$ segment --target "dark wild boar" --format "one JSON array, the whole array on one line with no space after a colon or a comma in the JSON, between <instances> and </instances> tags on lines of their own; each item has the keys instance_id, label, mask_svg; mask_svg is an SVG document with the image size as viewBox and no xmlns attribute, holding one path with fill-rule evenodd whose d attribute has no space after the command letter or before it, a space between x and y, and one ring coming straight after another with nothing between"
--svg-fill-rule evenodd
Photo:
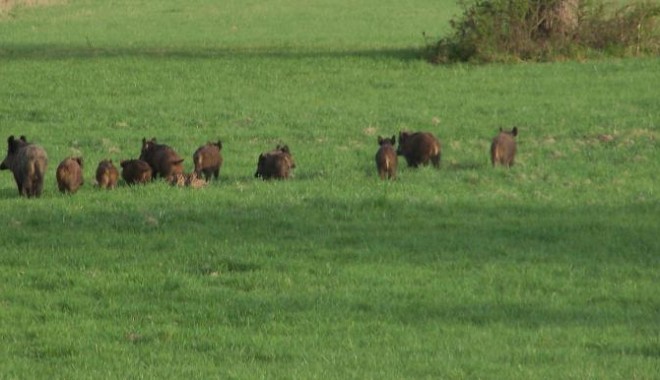
<instances>
[{"instance_id":1,"label":"dark wild boar","mask_svg":"<svg viewBox=\"0 0 660 380\"><path fill-rule=\"evenodd\" d=\"M121 176L128 185L139 184L143 184L151 181L152 177L152 170L149 164L142 160L136 160L134 159L130 160L123 160L119 163L122 168Z\"/></svg>"},{"instance_id":2,"label":"dark wild boar","mask_svg":"<svg viewBox=\"0 0 660 380\"><path fill-rule=\"evenodd\" d=\"M278 145L275 150L260 154L258 161L255 177L262 177L265 181L273 178L278 179L288 179L291 175L291 170L295 168L296 166L288 146L286 145L282 146Z\"/></svg>"},{"instance_id":3,"label":"dark wild boar","mask_svg":"<svg viewBox=\"0 0 660 380\"><path fill-rule=\"evenodd\" d=\"M113 164L112 160L102 160L99 164L96 171L96 180L99 188L110 189L115 188L119 177L119 173L117 169Z\"/></svg>"},{"instance_id":4,"label":"dark wild boar","mask_svg":"<svg viewBox=\"0 0 660 380\"><path fill-rule=\"evenodd\" d=\"M510 132L504 131L501 127L499 134L493 138L491 146L491 162L493 166L499 164L508 167L513 166L516 152L516 142L515 138L519 132L516 126Z\"/></svg>"},{"instance_id":5,"label":"dark wild boar","mask_svg":"<svg viewBox=\"0 0 660 380\"><path fill-rule=\"evenodd\" d=\"M390 138L385 138L378 136L378 143L380 147L377 152L375 158L377 170L381 179L395 179L397 167L397 155L394 146L396 143L396 139L395 135Z\"/></svg>"},{"instance_id":6,"label":"dark wild boar","mask_svg":"<svg viewBox=\"0 0 660 380\"><path fill-rule=\"evenodd\" d=\"M56 176L58 187L60 192L73 194L84 184L83 175L83 161L82 157L70 157L63 160L58 166L56 172Z\"/></svg>"},{"instance_id":7,"label":"dark wild boar","mask_svg":"<svg viewBox=\"0 0 660 380\"><path fill-rule=\"evenodd\" d=\"M222 147L222 143L219 139L216 143L209 142L205 145L198 148L193 154L194 172L200 179L203 174L206 181L210 180L212 176L217 180L219 176L220 169L223 162L223 158L221 154Z\"/></svg>"},{"instance_id":8,"label":"dark wild boar","mask_svg":"<svg viewBox=\"0 0 660 380\"><path fill-rule=\"evenodd\" d=\"M180 173L183 173L183 167L182 163L184 160L170 147L166 145L157 143L156 138L149 140L143 139L142 149L139 159L145 161L151 166L154 179L160 176L168 181L173 176Z\"/></svg>"},{"instance_id":9,"label":"dark wild boar","mask_svg":"<svg viewBox=\"0 0 660 380\"><path fill-rule=\"evenodd\" d=\"M8 138L8 150L7 155L0 165L0 170L10 170L13 174L18 190L20 196L33 197L38 197L42 194L44 178L47 167L48 160L46 152L43 148L37 145L28 143L25 136L21 136L18 140L13 135Z\"/></svg>"},{"instance_id":10,"label":"dark wild boar","mask_svg":"<svg viewBox=\"0 0 660 380\"><path fill-rule=\"evenodd\" d=\"M441 154L441 143L432 133L424 132L415 132L413 133L404 131L399 133L399 145L396 154L404 156L409 167L417 168L420 165L427 165L431 162L434 167L438 168L440 164Z\"/></svg>"}]
</instances>

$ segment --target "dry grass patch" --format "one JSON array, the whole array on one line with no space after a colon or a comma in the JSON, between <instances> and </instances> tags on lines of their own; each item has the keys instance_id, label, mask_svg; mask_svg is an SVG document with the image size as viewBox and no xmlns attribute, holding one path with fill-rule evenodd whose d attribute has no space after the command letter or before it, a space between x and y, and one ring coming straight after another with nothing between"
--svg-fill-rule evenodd
<instances>
[{"instance_id":1,"label":"dry grass patch","mask_svg":"<svg viewBox=\"0 0 660 380\"><path fill-rule=\"evenodd\" d=\"M66 0L0 0L0 15L7 13L14 8L19 6L26 7L51 6L56 5L60 5L66 3Z\"/></svg>"}]
</instances>

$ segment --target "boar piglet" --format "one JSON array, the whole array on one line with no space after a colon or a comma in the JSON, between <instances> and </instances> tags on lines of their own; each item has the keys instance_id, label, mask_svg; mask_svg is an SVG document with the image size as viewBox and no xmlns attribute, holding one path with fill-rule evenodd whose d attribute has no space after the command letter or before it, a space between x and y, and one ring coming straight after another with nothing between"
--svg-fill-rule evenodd
<instances>
[{"instance_id":1,"label":"boar piglet","mask_svg":"<svg viewBox=\"0 0 660 380\"><path fill-rule=\"evenodd\" d=\"M385 138L378 136L378 143L380 147L377 152L375 158L377 171L381 179L395 179L397 167L397 155L394 146L396 143L396 139L395 135L390 138Z\"/></svg>"},{"instance_id":2,"label":"boar piglet","mask_svg":"<svg viewBox=\"0 0 660 380\"><path fill-rule=\"evenodd\" d=\"M142 160L138 160L132 159L130 160L124 160L120 161L120 166L122 167L122 171L121 175L124 180L128 185L139 184L143 184L151 181L152 177L152 170L149 164Z\"/></svg>"},{"instance_id":3,"label":"boar piglet","mask_svg":"<svg viewBox=\"0 0 660 380\"><path fill-rule=\"evenodd\" d=\"M83 175L83 161L82 157L70 157L63 160L58 166L56 172L56 179L60 192L73 194L84 184Z\"/></svg>"},{"instance_id":4,"label":"boar piglet","mask_svg":"<svg viewBox=\"0 0 660 380\"><path fill-rule=\"evenodd\" d=\"M117 169L113 164L112 160L102 160L99 164L96 171L96 180L99 188L110 189L115 188L119 177L119 173Z\"/></svg>"},{"instance_id":5,"label":"boar piglet","mask_svg":"<svg viewBox=\"0 0 660 380\"><path fill-rule=\"evenodd\" d=\"M223 158L221 154L222 147L222 143L219 139L216 143L210 142L198 148L193 154L194 172L196 176L201 178L202 174L203 174L206 181L210 180L212 176L217 180L219 176L221 166L223 162Z\"/></svg>"},{"instance_id":6,"label":"boar piglet","mask_svg":"<svg viewBox=\"0 0 660 380\"><path fill-rule=\"evenodd\" d=\"M497 136L493 138L491 146L491 162L493 166L499 164L508 167L513 166L516 152L516 137L518 133L517 127L515 127L510 131L505 131L501 128Z\"/></svg>"}]
</instances>

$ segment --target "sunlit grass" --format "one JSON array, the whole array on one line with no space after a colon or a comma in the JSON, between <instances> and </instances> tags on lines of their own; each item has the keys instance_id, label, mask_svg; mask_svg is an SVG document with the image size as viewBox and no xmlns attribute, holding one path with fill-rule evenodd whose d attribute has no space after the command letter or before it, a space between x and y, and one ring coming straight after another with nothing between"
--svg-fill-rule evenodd
<instances>
[{"instance_id":1,"label":"sunlit grass","mask_svg":"<svg viewBox=\"0 0 660 380\"><path fill-rule=\"evenodd\" d=\"M14 378L220 377L225 378L654 378L658 368L658 193L657 59L504 66L431 66L416 58L420 34L440 32L456 5L431 2L341 4L330 2L225 3L125 2L70 1L42 8L17 8L0 21L0 127L3 137L22 134L45 147L51 160L42 199L19 199L11 173L0 172L0 333L3 376ZM99 160L137 158L144 136L171 145L184 157L186 171L192 170L192 152L206 141L222 139L225 162L219 180L202 189L174 188L162 182L104 192L91 186ZM409 170L401 160L396 182L379 181L374 163L378 135L392 135L403 129L433 131L443 142L442 169ZM258 155L282 142L290 146L297 165L291 181L266 182L253 178ZM519 127L517 164L510 170L490 167L488 147L498 128ZM72 154L84 155L86 183L74 196L57 192L54 171L59 161Z\"/></svg>"}]
</instances>

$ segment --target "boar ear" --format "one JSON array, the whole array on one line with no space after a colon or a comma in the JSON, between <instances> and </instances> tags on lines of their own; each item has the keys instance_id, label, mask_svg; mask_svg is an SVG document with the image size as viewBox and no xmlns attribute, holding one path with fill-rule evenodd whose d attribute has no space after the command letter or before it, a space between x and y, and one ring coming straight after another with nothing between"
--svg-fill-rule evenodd
<instances>
[{"instance_id":1,"label":"boar ear","mask_svg":"<svg viewBox=\"0 0 660 380\"><path fill-rule=\"evenodd\" d=\"M26 136L22 135L21 135L19 139L22 140L22 141L27 143Z\"/></svg>"},{"instance_id":2,"label":"boar ear","mask_svg":"<svg viewBox=\"0 0 660 380\"><path fill-rule=\"evenodd\" d=\"M512 134L513 136L517 136L518 132L517 126L516 128L515 126L512 130Z\"/></svg>"},{"instance_id":3,"label":"boar ear","mask_svg":"<svg viewBox=\"0 0 660 380\"><path fill-rule=\"evenodd\" d=\"M391 144L394 145L396 144L396 137L394 134L391 138Z\"/></svg>"},{"instance_id":4,"label":"boar ear","mask_svg":"<svg viewBox=\"0 0 660 380\"><path fill-rule=\"evenodd\" d=\"M177 160L174 160L171 162L172 164L177 165L181 164L184 160L185 159L181 159Z\"/></svg>"},{"instance_id":5,"label":"boar ear","mask_svg":"<svg viewBox=\"0 0 660 380\"><path fill-rule=\"evenodd\" d=\"M501 126L499 129L499 132L502 132L503 130L503 129Z\"/></svg>"},{"instance_id":6,"label":"boar ear","mask_svg":"<svg viewBox=\"0 0 660 380\"><path fill-rule=\"evenodd\" d=\"M83 164L83 157L77 157L76 160L82 168Z\"/></svg>"},{"instance_id":7,"label":"boar ear","mask_svg":"<svg viewBox=\"0 0 660 380\"><path fill-rule=\"evenodd\" d=\"M381 145L383 141L383 138L380 136L378 136L378 144Z\"/></svg>"},{"instance_id":8,"label":"boar ear","mask_svg":"<svg viewBox=\"0 0 660 380\"><path fill-rule=\"evenodd\" d=\"M14 142L15 138L13 135L10 135L7 141L10 146L13 142Z\"/></svg>"},{"instance_id":9,"label":"boar ear","mask_svg":"<svg viewBox=\"0 0 660 380\"><path fill-rule=\"evenodd\" d=\"M146 138L143 138L142 141L142 145L145 146L147 142Z\"/></svg>"},{"instance_id":10,"label":"boar ear","mask_svg":"<svg viewBox=\"0 0 660 380\"><path fill-rule=\"evenodd\" d=\"M222 149L222 144L221 140L218 140L217 145L219 149Z\"/></svg>"},{"instance_id":11,"label":"boar ear","mask_svg":"<svg viewBox=\"0 0 660 380\"><path fill-rule=\"evenodd\" d=\"M289 149L288 145L284 145L279 149L283 152L286 153L290 153L290 149Z\"/></svg>"}]
</instances>

